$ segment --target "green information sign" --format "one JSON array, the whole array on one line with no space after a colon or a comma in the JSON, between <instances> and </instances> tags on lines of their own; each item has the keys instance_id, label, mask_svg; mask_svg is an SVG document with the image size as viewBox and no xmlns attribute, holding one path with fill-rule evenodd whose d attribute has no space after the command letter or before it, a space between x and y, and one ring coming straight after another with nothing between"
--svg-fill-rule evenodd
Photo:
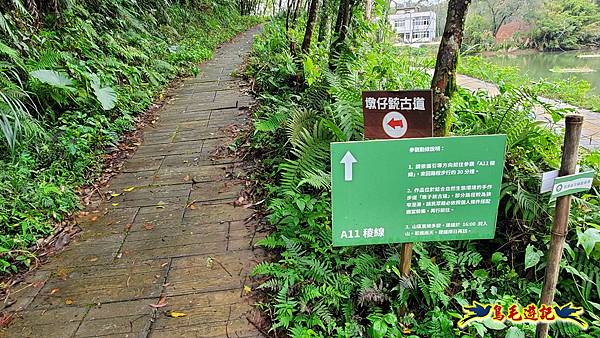
<instances>
[{"instance_id":1,"label":"green information sign","mask_svg":"<svg viewBox=\"0 0 600 338\"><path fill-rule=\"evenodd\" d=\"M501 135L385 140L331 143L333 242L334 246L348 246L374 244L494 238L504 160L506 136Z\"/></svg>"},{"instance_id":2,"label":"green information sign","mask_svg":"<svg viewBox=\"0 0 600 338\"><path fill-rule=\"evenodd\" d=\"M554 200L559 197L589 190L592 186L594 175L594 171L589 171L580 173L566 176L558 177L554 180L554 184L550 201Z\"/></svg>"}]
</instances>

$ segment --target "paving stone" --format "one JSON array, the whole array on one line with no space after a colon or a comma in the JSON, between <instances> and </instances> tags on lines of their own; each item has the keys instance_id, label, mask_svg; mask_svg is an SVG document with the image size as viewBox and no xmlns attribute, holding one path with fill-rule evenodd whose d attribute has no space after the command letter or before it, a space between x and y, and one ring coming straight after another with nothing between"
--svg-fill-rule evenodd
<instances>
[{"instance_id":1,"label":"paving stone","mask_svg":"<svg viewBox=\"0 0 600 338\"><path fill-rule=\"evenodd\" d=\"M214 223L243 220L252 215L252 210L241 207L235 207L229 204L202 204L196 209L186 209L184 217L183 216L184 222L195 222L200 224L205 223Z\"/></svg>"},{"instance_id":2,"label":"paving stone","mask_svg":"<svg viewBox=\"0 0 600 338\"><path fill-rule=\"evenodd\" d=\"M116 176L110 181L107 188L114 191L121 191L128 188L132 186L141 186L150 185L154 179L155 170L143 170L145 171L131 172L132 173L126 172Z\"/></svg>"},{"instance_id":3,"label":"paving stone","mask_svg":"<svg viewBox=\"0 0 600 338\"><path fill-rule=\"evenodd\" d=\"M109 201L114 208L147 207L161 205L180 205L186 203L187 200L192 187L192 183L182 183L182 184L167 186L161 186L153 185L142 187L136 187L132 192L121 192L120 196L111 197ZM118 204L117 206L113 206L113 204Z\"/></svg>"},{"instance_id":4,"label":"paving stone","mask_svg":"<svg viewBox=\"0 0 600 338\"><path fill-rule=\"evenodd\" d=\"M151 324L150 319L154 311L148 304L156 304L155 300L145 299L141 300L120 302L97 305L91 308L82 323L77 332L77 337L95 337L109 335L113 336L120 335L128 335L131 337L139 337L149 330Z\"/></svg>"},{"instance_id":5,"label":"paving stone","mask_svg":"<svg viewBox=\"0 0 600 338\"><path fill-rule=\"evenodd\" d=\"M98 266L64 267L52 271L54 277L46 283L32 304L33 308L52 308L68 306L72 304L83 306L84 305L144 298L159 296L166 271L166 260L154 260L145 262L139 261L134 264L114 264Z\"/></svg>"},{"instance_id":6,"label":"paving stone","mask_svg":"<svg viewBox=\"0 0 600 338\"><path fill-rule=\"evenodd\" d=\"M127 160L121 169L121 172L128 173L141 171L156 170L159 168L165 156L160 155L158 156L150 156L146 157L138 156L134 158Z\"/></svg>"},{"instance_id":7,"label":"paving stone","mask_svg":"<svg viewBox=\"0 0 600 338\"><path fill-rule=\"evenodd\" d=\"M173 120L164 120L158 123L158 128L163 132L170 132L190 130L197 130L208 127L209 118L203 119L191 121L187 121L173 118ZM210 114L210 111L206 111L205 114ZM178 113L177 116L181 116Z\"/></svg>"},{"instance_id":8,"label":"paving stone","mask_svg":"<svg viewBox=\"0 0 600 338\"><path fill-rule=\"evenodd\" d=\"M227 200L233 202L240 194L243 188L242 181L240 180L226 179L228 180L224 180L209 182L203 182L195 183L190 193L189 200L190 202L194 201L201 202L215 200Z\"/></svg>"},{"instance_id":9,"label":"paving stone","mask_svg":"<svg viewBox=\"0 0 600 338\"><path fill-rule=\"evenodd\" d=\"M197 326L193 325L184 327L179 327L175 329L158 329L152 332L151 337L163 337L167 338L174 337L201 337L205 338L212 337L218 337L222 338L231 337L241 338L260 337L264 337L261 333L249 323L247 319L237 319L227 322L220 322Z\"/></svg>"},{"instance_id":10,"label":"paving stone","mask_svg":"<svg viewBox=\"0 0 600 338\"><path fill-rule=\"evenodd\" d=\"M143 155L166 154L174 155L179 154L184 154L190 151L200 151L202 148L203 140L198 140L182 143L155 144L148 145L138 148L137 154L141 156Z\"/></svg>"},{"instance_id":11,"label":"paving stone","mask_svg":"<svg viewBox=\"0 0 600 338\"><path fill-rule=\"evenodd\" d=\"M166 133L162 133L156 132L152 134L144 137L147 144L158 144L173 143L194 141L215 138L223 137L222 128L211 128L206 127L190 130L180 130L170 131Z\"/></svg>"},{"instance_id":12,"label":"paving stone","mask_svg":"<svg viewBox=\"0 0 600 338\"><path fill-rule=\"evenodd\" d=\"M245 319L245 315L250 312L252 308L248 303L247 298L243 297L240 290L226 290L222 292L191 294L180 296L175 296L167 297L167 301L170 309L161 310L153 326L153 330L159 330L180 329L193 326L202 327L217 323L224 324L228 321L241 319ZM167 317L165 313L170 310L174 310L185 313L186 317L174 318Z\"/></svg>"},{"instance_id":13,"label":"paving stone","mask_svg":"<svg viewBox=\"0 0 600 338\"><path fill-rule=\"evenodd\" d=\"M226 176L234 166L226 165L208 165L206 166L189 166L169 167L161 168L156 174L155 182L159 182L163 184L172 184L188 182L190 183L195 182L208 182L217 181L226 178Z\"/></svg>"},{"instance_id":14,"label":"paving stone","mask_svg":"<svg viewBox=\"0 0 600 338\"><path fill-rule=\"evenodd\" d=\"M8 328L3 332L8 337L39 337L41 333L45 337L72 337L79 326L82 319L87 312L87 307L71 306L69 307L30 310L22 312L18 312Z\"/></svg>"}]
</instances>

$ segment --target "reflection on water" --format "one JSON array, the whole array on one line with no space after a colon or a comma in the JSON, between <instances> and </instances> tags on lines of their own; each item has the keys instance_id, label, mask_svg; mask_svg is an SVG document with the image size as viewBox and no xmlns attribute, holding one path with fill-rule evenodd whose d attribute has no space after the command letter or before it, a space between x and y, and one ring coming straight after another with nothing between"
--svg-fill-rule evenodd
<instances>
[{"instance_id":1,"label":"reflection on water","mask_svg":"<svg viewBox=\"0 0 600 338\"><path fill-rule=\"evenodd\" d=\"M506 55L506 54L490 56L487 59L497 64L505 66L513 66L517 67L528 74L530 78L536 80L541 78L560 79L567 79L571 77L585 80L591 83L593 88L592 91L597 94L600 94L600 57L581 58L576 55L600 55L600 49L593 51L579 51L557 52L537 52L528 54L516 55ZM575 72L578 71L588 71L593 70L592 72ZM559 72L567 70L572 72Z\"/></svg>"}]
</instances>

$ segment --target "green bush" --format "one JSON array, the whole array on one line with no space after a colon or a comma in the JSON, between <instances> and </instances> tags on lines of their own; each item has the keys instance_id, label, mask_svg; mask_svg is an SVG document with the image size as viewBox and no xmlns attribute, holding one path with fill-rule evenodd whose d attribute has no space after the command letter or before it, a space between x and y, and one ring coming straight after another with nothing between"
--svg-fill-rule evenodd
<instances>
[{"instance_id":1,"label":"green bush","mask_svg":"<svg viewBox=\"0 0 600 338\"><path fill-rule=\"evenodd\" d=\"M587 0L553 0L551 1L545 1L541 10L536 14L535 28L532 35L533 42L539 48L549 50L577 49L587 45L593 45L598 46L600 43L600 6L593 1Z\"/></svg>"},{"instance_id":2,"label":"green bush","mask_svg":"<svg viewBox=\"0 0 600 338\"><path fill-rule=\"evenodd\" d=\"M279 254L274 261L261 263L252 272L263 281L258 288L268 295L258 306L272 319L271 329L293 337L394 337L402 335L409 337L508 337L531 336L535 329L532 325L476 323L464 329L455 326L463 306L475 300L506 305L517 302L524 305L538 302L543 280L544 260L540 253L547 250L553 211L546 195L538 195L540 172L556 168L559 164L561 138L535 121L533 108L540 103L532 89L508 87L497 97L460 91L452 101L453 135L507 134L508 145L496 239L488 241L467 241L414 243L413 278L403 277L399 270L401 245L385 245L341 248L332 246L329 142L364 139L360 91L382 89L391 90L429 87L430 75L414 66L420 55L399 50L377 39L372 27L355 16L356 24L333 72L328 66L328 45L314 45L308 54L294 57L290 54L283 21L274 21L256 41L247 73L255 78L261 104L255 114L255 132L248 147L255 150L265 169L255 177L265 190L268 219L274 232L256 244ZM599 245L595 233L600 227L599 191L596 185L593 190L575 197L571 226L575 229L569 237L557 302L572 301L586 308L586 318L592 325L586 334L569 325L553 326L554 336L589 337L600 334L600 318L597 314L600 301L600 290L594 286L600 279ZM600 163L598 153L583 155L582 165L598 170ZM560 121L566 111L544 106L550 115Z\"/></svg>"}]
</instances>

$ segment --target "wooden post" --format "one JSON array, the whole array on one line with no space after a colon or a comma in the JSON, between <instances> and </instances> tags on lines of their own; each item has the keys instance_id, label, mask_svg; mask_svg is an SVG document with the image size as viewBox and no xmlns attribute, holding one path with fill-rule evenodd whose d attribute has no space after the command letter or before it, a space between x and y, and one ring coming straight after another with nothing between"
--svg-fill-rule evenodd
<instances>
[{"instance_id":1,"label":"wooden post","mask_svg":"<svg viewBox=\"0 0 600 338\"><path fill-rule=\"evenodd\" d=\"M552 307L557 284L561 259L567 234L567 228L570 211L571 201L571 194L557 198L553 225L552 229L550 246L548 256L544 285L541 296L541 303ZM575 173L578 160L578 154L579 144L583 121L583 115L568 115L565 122L566 126L563 151L559 176L563 176L570 175ZM548 337L549 323L538 323L536 333L536 338L544 338Z\"/></svg>"},{"instance_id":2,"label":"wooden post","mask_svg":"<svg viewBox=\"0 0 600 338\"><path fill-rule=\"evenodd\" d=\"M402 245L401 258L400 265L400 269L402 276L407 277L410 275L411 268L412 254L412 248L413 244L411 243L405 243Z\"/></svg>"}]
</instances>

